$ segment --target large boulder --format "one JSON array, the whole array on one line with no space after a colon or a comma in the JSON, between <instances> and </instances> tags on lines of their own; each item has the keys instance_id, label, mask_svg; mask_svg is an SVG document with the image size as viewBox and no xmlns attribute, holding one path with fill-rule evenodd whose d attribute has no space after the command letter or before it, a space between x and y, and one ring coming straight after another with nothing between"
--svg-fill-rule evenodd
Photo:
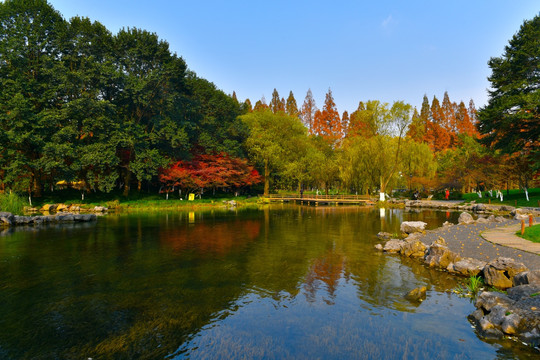
<instances>
[{"instance_id":1,"label":"large boulder","mask_svg":"<svg viewBox=\"0 0 540 360\"><path fill-rule=\"evenodd\" d=\"M486 262L472 258L462 258L454 263L450 264L448 268L447 267L448 271L459 274L465 276L476 276L482 271L486 264Z\"/></svg>"},{"instance_id":2,"label":"large boulder","mask_svg":"<svg viewBox=\"0 0 540 360\"><path fill-rule=\"evenodd\" d=\"M400 229L402 233L411 234L411 233L422 232L424 231L427 224L427 223L420 221L406 221L401 224Z\"/></svg>"},{"instance_id":3,"label":"large boulder","mask_svg":"<svg viewBox=\"0 0 540 360\"><path fill-rule=\"evenodd\" d=\"M499 258L493 260L484 267L483 273L486 284L497 288L504 289L510 288L513 284L512 281L515 275L528 270L525 265L510 258L499 257Z\"/></svg>"},{"instance_id":4,"label":"large boulder","mask_svg":"<svg viewBox=\"0 0 540 360\"><path fill-rule=\"evenodd\" d=\"M458 224L469 224L474 223L474 219L473 219L472 215L466 212L462 212L459 217L458 220Z\"/></svg>"}]
</instances>

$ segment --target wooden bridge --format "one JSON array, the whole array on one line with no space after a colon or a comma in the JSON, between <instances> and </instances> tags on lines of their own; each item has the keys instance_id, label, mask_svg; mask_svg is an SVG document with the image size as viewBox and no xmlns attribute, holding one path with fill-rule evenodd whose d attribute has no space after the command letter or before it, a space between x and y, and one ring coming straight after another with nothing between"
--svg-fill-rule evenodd
<instances>
[{"instance_id":1,"label":"wooden bridge","mask_svg":"<svg viewBox=\"0 0 540 360\"><path fill-rule=\"evenodd\" d=\"M306 204L310 205L311 204L315 205L324 204L328 205L332 204L336 205L341 204L373 204L373 203L368 195L320 195L304 194L303 196L299 194L289 194L285 195L279 194L271 194L267 195L260 195L260 197L271 202L290 202Z\"/></svg>"}]
</instances>

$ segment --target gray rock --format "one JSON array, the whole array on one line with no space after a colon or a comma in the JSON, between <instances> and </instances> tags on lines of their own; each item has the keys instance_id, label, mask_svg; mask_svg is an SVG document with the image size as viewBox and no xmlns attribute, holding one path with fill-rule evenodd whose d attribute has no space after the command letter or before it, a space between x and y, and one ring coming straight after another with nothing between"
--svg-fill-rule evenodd
<instances>
[{"instance_id":1,"label":"gray rock","mask_svg":"<svg viewBox=\"0 0 540 360\"><path fill-rule=\"evenodd\" d=\"M426 245L422 242L418 240L414 240L416 241L406 241L406 242L402 247L400 251L400 252L403 256L410 257L420 258L424 257L426 248Z\"/></svg>"},{"instance_id":2,"label":"gray rock","mask_svg":"<svg viewBox=\"0 0 540 360\"><path fill-rule=\"evenodd\" d=\"M518 273L529 270L524 265L510 258L499 257L499 258L493 260L485 266L483 271L486 284L502 289L506 289L512 286L512 280Z\"/></svg>"},{"instance_id":3,"label":"gray rock","mask_svg":"<svg viewBox=\"0 0 540 360\"><path fill-rule=\"evenodd\" d=\"M489 223L490 221L486 218L478 218L476 222L479 223Z\"/></svg>"},{"instance_id":4,"label":"gray rock","mask_svg":"<svg viewBox=\"0 0 540 360\"><path fill-rule=\"evenodd\" d=\"M502 293L494 292L488 292L486 291L479 294L475 302L475 306L482 309L487 312L491 311L492 308L497 305L502 305L506 307L509 307L514 304L514 301L506 295Z\"/></svg>"},{"instance_id":5,"label":"gray rock","mask_svg":"<svg viewBox=\"0 0 540 360\"><path fill-rule=\"evenodd\" d=\"M474 220L471 214L464 212L462 212L459 217L458 220L458 224L469 224L474 223Z\"/></svg>"},{"instance_id":6,"label":"gray rock","mask_svg":"<svg viewBox=\"0 0 540 360\"><path fill-rule=\"evenodd\" d=\"M412 301L420 302L426 299L426 293L427 289L424 285L424 287L420 287L412 290L409 292L404 296L407 300Z\"/></svg>"},{"instance_id":7,"label":"gray rock","mask_svg":"<svg viewBox=\"0 0 540 360\"><path fill-rule=\"evenodd\" d=\"M401 232L408 234L419 232L423 232L427 223L420 221L406 221L408 222L403 222L400 227Z\"/></svg>"},{"instance_id":8,"label":"gray rock","mask_svg":"<svg viewBox=\"0 0 540 360\"><path fill-rule=\"evenodd\" d=\"M454 224L447 221L446 220L443 224L443 227L446 227L454 225Z\"/></svg>"},{"instance_id":9,"label":"gray rock","mask_svg":"<svg viewBox=\"0 0 540 360\"><path fill-rule=\"evenodd\" d=\"M540 296L540 285L530 285L520 285L512 287L507 290L508 297L515 301L526 299L537 296ZM537 293L539 295L533 295Z\"/></svg>"},{"instance_id":10,"label":"gray rock","mask_svg":"<svg viewBox=\"0 0 540 360\"><path fill-rule=\"evenodd\" d=\"M382 251L383 251L383 246L380 244L376 244L375 247L377 250Z\"/></svg>"},{"instance_id":11,"label":"gray rock","mask_svg":"<svg viewBox=\"0 0 540 360\"><path fill-rule=\"evenodd\" d=\"M463 258L450 265L450 269L447 269L451 272L466 276L476 276L482 271L486 264L486 262L472 258Z\"/></svg>"},{"instance_id":12,"label":"gray rock","mask_svg":"<svg viewBox=\"0 0 540 360\"><path fill-rule=\"evenodd\" d=\"M392 239L387 242L386 243L383 248L383 251L393 253L398 253L406 242L402 240L396 239Z\"/></svg>"},{"instance_id":13,"label":"gray rock","mask_svg":"<svg viewBox=\"0 0 540 360\"><path fill-rule=\"evenodd\" d=\"M101 206L95 206L92 211L97 212L104 212L108 211L108 208Z\"/></svg>"},{"instance_id":14,"label":"gray rock","mask_svg":"<svg viewBox=\"0 0 540 360\"><path fill-rule=\"evenodd\" d=\"M14 216L12 213L6 212L0 212L0 226L2 225L7 226L5 225L9 226L13 224Z\"/></svg>"},{"instance_id":15,"label":"gray rock","mask_svg":"<svg viewBox=\"0 0 540 360\"><path fill-rule=\"evenodd\" d=\"M522 323L522 319L518 314L512 313L509 315L505 316L502 323L501 324L501 330L506 334L510 335L514 335L519 332L521 321Z\"/></svg>"},{"instance_id":16,"label":"gray rock","mask_svg":"<svg viewBox=\"0 0 540 360\"><path fill-rule=\"evenodd\" d=\"M392 235L392 234L385 232L380 232L376 235L377 237L378 238L382 240L387 240L391 239Z\"/></svg>"},{"instance_id":17,"label":"gray rock","mask_svg":"<svg viewBox=\"0 0 540 360\"><path fill-rule=\"evenodd\" d=\"M474 211L477 212L485 211L486 209L486 205L481 203L474 205Z\"/></svg>"},{"instance_id":18,"label":"gray rock","mask_svg":"<svg viewBox=\"0 0 540 360\"><path fill-rule=\"evenodd\" d=\"M14 218L13 223L17 225L20 225L29 224L33 222L33 217L29 216L19 216L15 215Z\"/></svg>"},{"instance_id":19,"label":"gray rock","mask_svg":"<svg viewBox=\"0 0 540 360\"><path fill-rule=\"evenodd\" d=\"M460 260L459 255L451 251L450 251L448 247L442 244L434 242L431 246L427 249L426 254L424 261L428 266L433 267L437 267L447 269L451 263L455 263Z\"/></svg>"},{"instance_id":20,"label":"gray rock","mask_svg":"<svg viewBox=\"0 0 540 360\"><path fill-rule=\"evenodd\" d=\"M495 305L487 315L485 315L485 319L486 319L492 324L499 327L503 322L505 318L508 311L508 307L501 305Z\"/></svg>"},{"instance_id":21,"label":"gray rock","mask_svg":"<svg viewBox=\"0 0 540 360\"><path fill-rule=\"evenodd\" d=\"M74 215L69 213L65 213L67 214L59 214L54 217L56 221L61 222L66 222L75 221Z\"/></svg>"},{"instance_id":22,"label":"gray rock","mask_svg":"<svg viewBox=\"0 0 540 360\"><path fill-rule=\"evenodd\" d=\"M531 284L540 285L540 270L529 270L531 271L526 271L516 274L513 279L513 286Z\"/></svg>"},{"instance_id":23,"label":"gray rock","mask_svg":"<svg viewBox=\"0 0 540 360\"><path fill-rule=\"evenodd\" d=\"M86 222L93 221L97 220L97 216L94 214L73 214L74 220L75 221L82 222Z\"/></svg>"}]
</instances>

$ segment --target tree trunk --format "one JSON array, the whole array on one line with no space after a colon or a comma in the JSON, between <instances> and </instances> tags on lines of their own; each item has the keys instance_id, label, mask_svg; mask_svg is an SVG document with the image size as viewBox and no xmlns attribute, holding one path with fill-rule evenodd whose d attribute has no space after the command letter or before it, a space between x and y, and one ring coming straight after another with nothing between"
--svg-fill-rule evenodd
<instances>
[{"instance_id":1,"label":"tree trunk","mask_svg":"<svg viewBox=\"0 0 540 360\"><path fill-rule=\"evenodd\" d=\"M125 181L124 185L123 196L126 196L126 198L129 194L130 187L131 173L129 170L126 170Z\"/></svg>"},{"instance_id":2,"label":"tree trunk","mask_svg":"<svg viewBox=\"0 0 540 360\"><path fill-rule=\"evenodd\" d=\"M269 193L269 179L270 173L268 160L266 158L264 161L264 195L268 195Z\"/></svg>"}]
</instances>

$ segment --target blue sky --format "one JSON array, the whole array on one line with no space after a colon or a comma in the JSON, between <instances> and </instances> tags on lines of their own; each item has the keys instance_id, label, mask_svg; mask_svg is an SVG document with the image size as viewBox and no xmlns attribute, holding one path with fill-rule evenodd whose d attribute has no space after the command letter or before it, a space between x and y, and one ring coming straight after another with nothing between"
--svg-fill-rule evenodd
<instances>
[{"instance_id":1,"label":"blue sky","mask_svg":"<svg viewBox=\"0 0 540 360\"><path fill-rule=\"evenodd\" d=\"M536 0L415 1L397 0L360 1L276 0L272 1L162 0L50 0L51 5L67 19L77 15L101 22L114 34L123 27L136 27L157 33L198 75L215 83L217 87L230 94L235 91L240 101L248 98L254 103L263 96L269 101L274 87L285 99L292 90L300 107L310 87L318 107L322 107L326 93L330 87L339 111L355 111L359 101L378 100L390 102L401 99L419 108L424 94L431 100L435 94L441 101L446 90L451 100L468 102L472 97L478 108L487 103L488 76L491 72L487 64L490 57L501 56L505 46L526 19L531 19L540 12L540 2Z\"/></svg>"}]
</instances>

